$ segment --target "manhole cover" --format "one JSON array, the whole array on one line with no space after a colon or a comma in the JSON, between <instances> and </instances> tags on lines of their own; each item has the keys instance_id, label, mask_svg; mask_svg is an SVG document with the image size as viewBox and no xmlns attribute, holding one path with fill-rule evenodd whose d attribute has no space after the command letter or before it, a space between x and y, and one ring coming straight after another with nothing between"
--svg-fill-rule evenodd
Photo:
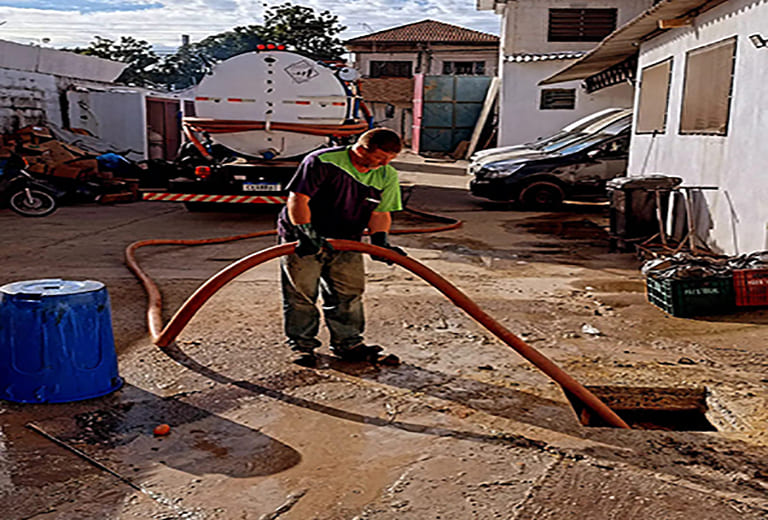
<instances>
[{"instance_id":1,"label":"manhole cover","mask_svg":"<svg viewBox=\"0 0 768 520\"><path fill-rule=\"evenodd\" d=\"M634 429L678 431L717 431L707 418L707 388L683 388L633 387L607 386L588 386L587 388L600 399ZM566 392L568 398L581 423L590 427L605 427L609 425L583 405L580 401Z\"/></svg>"}]
</instances>

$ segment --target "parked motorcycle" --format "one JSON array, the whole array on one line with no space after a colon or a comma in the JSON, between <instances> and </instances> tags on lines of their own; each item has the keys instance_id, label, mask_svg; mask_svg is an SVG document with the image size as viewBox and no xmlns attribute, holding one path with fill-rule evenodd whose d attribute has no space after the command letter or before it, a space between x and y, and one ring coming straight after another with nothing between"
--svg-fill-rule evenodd
<instances>
[{"instance_id":1,"label":"parked motorcycle","mask_svg":"<svg viewBox=\"0 0 768 520\"><path fill-rule=\"evenodd\" d=\"M58 190L49 184L32 176L26 169L26 164L23 158L14 154L7 158L0 159L0 206L7 206L20 215L30 217L43 217L51 214L56 210L58 205L56 195Z\"/></svg>"}]
</instances>

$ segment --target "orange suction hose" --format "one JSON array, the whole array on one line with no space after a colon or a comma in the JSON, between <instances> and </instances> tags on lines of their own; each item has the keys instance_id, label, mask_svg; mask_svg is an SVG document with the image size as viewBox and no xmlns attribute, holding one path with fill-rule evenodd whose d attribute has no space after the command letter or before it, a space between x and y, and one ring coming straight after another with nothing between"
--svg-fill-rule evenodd
<instances>
[{"instance_id":1,"label":"orange suction hose","mask_svg":"<svg viewBox=\"0 0 768 520\"><path fill-rule=\"evenodd\" d=\"M388 249L356 241L330 239L330 242L335 249L343 251L357 251L390 260L413 273L432 285L449 299L502 341L519 353L610 425L621 428L630 428L619 416L587 389L545 356L519 338L483 311L480 307L444 278L416 260L401 255ZM185 301L166 326L162 329L162 302L159 290L152 280L142 271L135 259L135 251L144 245L202 245L275 234L272 230L233 237L203 240L149 240L132 243L126 250L126 263L131 270L143 283L149 297L149 307L147 312L148 324L153 343L162 348L169 346L195 314L210 297L234 278L246 271L265 262L294 252L296 243L289 243L271 247L245 257L221 270L202 285Z\"/></svg>"}]
</instances>

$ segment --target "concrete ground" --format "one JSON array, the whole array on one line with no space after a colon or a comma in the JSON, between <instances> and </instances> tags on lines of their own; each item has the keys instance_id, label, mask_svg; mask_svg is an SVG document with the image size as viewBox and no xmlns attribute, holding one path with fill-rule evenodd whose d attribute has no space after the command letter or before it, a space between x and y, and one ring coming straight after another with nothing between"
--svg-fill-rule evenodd
<instances>
[{"instance_id":1,"label":"concrete ground","mask_svg":"<svg viewBox=\"0 0 768 520\"><path fill-rule=\"evenodd\" d=\"M604 207L569 205L559 213L533 213L471 199L464 177L416 170L403 176L414 185L409 206L462 219L463 227L446 233L393 236L393 242L456 285L489 314L586 385L627 387L652 400L657 390L670 387L706 397L706 418L715 431L627 430L582 426L562 389L409 271L367 260L367 339L401 356L402 366L381 368L338 362L326 352L320 369L298 367L282 343L277 262L256 267L227 286L202 308L172 347L163 351L150 343L145 327L145 292L123 265L123 248L132 241L149 238L199 238L230 235L272 228L275 211L191 213L179 205L155 203L66 207L45 219L25 219L0 210L2 237L0 283L53 277L100 280L108 286L123 388L106 397L68 404L26 405L0 401L0 516L5 519L278 519L282 520L391 519L768 519L768 476L766 312L762 310L692 319L672 318L647 303L636 256L608 253ZM166 319L200 283L227 264L273 243L271 237L202 247L165 246L141 250L138 259L163 290ZM31 423L102 464L99 468L26 427ZM427 225L423 220L400 213L396 228ZM163 422L172 426L169 436L155 437L152 429ZM680 418L678 428L698 426Z\"/></svg>"}]
</instances>

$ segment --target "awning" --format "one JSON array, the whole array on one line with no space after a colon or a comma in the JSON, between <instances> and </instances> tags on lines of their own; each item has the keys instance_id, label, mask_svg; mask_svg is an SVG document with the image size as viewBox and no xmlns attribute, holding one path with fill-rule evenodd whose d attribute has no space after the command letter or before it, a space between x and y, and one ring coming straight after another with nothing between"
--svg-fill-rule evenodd
<instances>
[{"instance_id":1,"label":"awning","mask_svg":"<svg viewBox=\"0 0 768 520\"><path fill-rule=\"evenodd\" d=\"M581 58L553 75L540 81L539 84L544 85L588 78L624 61L638 52L639 44L653 35L665 31L658 27L658 20L683 19L696 16L727 0L663 0L617 29Z\"/></svg>"}]
</instances>

